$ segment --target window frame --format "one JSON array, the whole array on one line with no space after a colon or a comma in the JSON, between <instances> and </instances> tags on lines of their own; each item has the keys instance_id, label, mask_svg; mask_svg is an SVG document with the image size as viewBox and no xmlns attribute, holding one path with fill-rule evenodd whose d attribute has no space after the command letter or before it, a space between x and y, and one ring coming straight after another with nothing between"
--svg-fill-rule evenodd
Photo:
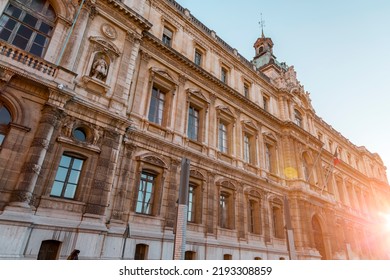
<instances>
[{"instance_id":1,"label":"window frame","mask_svg":"<svg viewBox=\"0 0 390 280\"><path fill-rule=\"evenodd\" d=\"M164 115L166 104L167 93L163 90L158 87L153 85L148 114L148 121L157 125L162 126L165 120Z\"/></svg>"},{"instance_id":2,"label":"window frame","mask_svg":"<svg viewBox=\"0 0 390 280\"><path fill-rule=\"evenodd\" d=\"M199 49L200 48L195 48L194 55L194 62L197 66L202 67L203 63L204 52Z\"/></svg>"},{"instance_id":3,"label":"window frame","mask_svg":"<svg viewBox=\"0 0 390 280\"><path fill-rule=\"evenodd\" d=\"M7 39L0 39L35 56L43 58L45 56L56 26L57 15L49 0L46 0L41 13L31 8L31 3L35 0L31 0L24 4L10 0L4 9L0 17L5 23L2 27L3 30L7 30L9 34ZM20 10L19 15L9 14L6 12L11 5ZM42 13L51 10L53 13L54 18L52 19L48 16L47 16ZM26 18L35 19L34 27L33 25L26 22ZM49 29L48 33L41 29L46 25ZM14 26L6 28L6 25L11 23L14 22ZM44 37L43 45L37 41ZM33 51L34 46L39 48L39 52ZM31 34L25 37L27 30L31 31ZM24 46L20 45L22 37L24 40ZM19 35L19 44L15 41ZM8 18L6 22L4 18ZM25 28L25 31L21 30Z\"/></svg>"},{"instance_id":4,"label":"window frame","mask_svg":"<svg viewBox=\"0 0 390 280\"><path fill-rule=\"evenodd\" d=\"M169 26L165 25L163 27L162 38L161 40L163 44L167 46L172 47L173 39L175 30Z\"/></svg>"},{"instance_id":5,"label":"window frame","mask_svg":"<svg viewBox=\"0 0 390 280\"><path fill-rule=\"evenodd\" d=\"M302 128L303 128L303 116L301 112L299 110L295 109L294 110L294 123L298 126Z\"/></svg>"},{"instance_id":6,"label":"window frame","mask_svg":"<svg viewBox=\"0 0 390 280\"><path fill-rule=\"evenodd\" d=\"M147 260L148 258L149 245L141 243L137 243L139 244L136 244L134 254L134 260Z\"/></svg>"},{"instance_id":7,"label":"window frame","mask_svg":"<svg viewBox=\"0 0 390 280\"><path fill-rule=\"evenodd\" d=\"M273 230L272 232L274 237L280 239L281 239L285 238L284 225L283 208L283 204L280 200L275 198L271 202L270 208L271 206L272 224Z\"/></svg>"},{"instance_id":8,"label":"window frame","mask_svg":"<svg viewBox=\"0 0 390 280\"><path fill-rule=\"evenodd\" d=\"M137 198L135 208L135 212L138 214L148 215L152 215L153 211L153 207L155 196L157 176L158 175L153 172L148 171L150 170L142 170L140 176L139 184L138 185ZM147 194L149 194L150 198L149 202L145 201L148 196ZM148 187L150 183L151 185L151 189L152 190L148 191ZM141 205L141 209L139 211L138 208L139 205ZM141 202L140 199L140 195L141 197Z\"/></svg>"},{"instance_id":9,"label":"window frame","mask_svg":"<svg viewBox=\"0 0 390 280\"><path fill-rule=\"evenodd\" d=\"M62 153L58 163L56 172L50 191L50 197L53 197L63 199L75 200L78 196L79 190L82 180L86 162L88 158L82 155L66 151ZM75 170L78 178L76 183L71 183L69 182L71 174ZM55 186L56 182L62 183L60 194L58 195L54 194ZM68 189L68 185L75 185L74 190L72 196L65 196ZM65 157L70 158L69 167L61 166L61 162ZM75 161L76 160L81 161L81 165L80 169L72 169ZM61 177L60 168L66 169L66 173L64 181L60 181Z\"/></svg>"}]
</instances>

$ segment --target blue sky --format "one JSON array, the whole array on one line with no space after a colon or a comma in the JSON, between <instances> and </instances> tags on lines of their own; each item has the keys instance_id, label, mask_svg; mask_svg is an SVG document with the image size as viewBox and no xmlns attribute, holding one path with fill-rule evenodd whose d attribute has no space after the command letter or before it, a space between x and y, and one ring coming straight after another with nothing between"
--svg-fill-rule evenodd
<instances>
[{"instance_id":1,"label":"blue sky","mask_svg":"<svg viewBox=\"0 0 390 280\"><path fill-rule=\"evenodd\" d=\"M240 0L176 0L179 4L188 9L192 14L250 61L254 55L253 43L261 34L259 23L261 16L265 22L264 32L267 37L271 37L274 43L274 53L279 61L294 66L298 79L311 95L312 103L317 115L357 146L365 146L369 151L378 153L388 168L390 168L390 131L389 127L390 115L390 1L384 0L329 0L325 1L303 0Z\"/></svg>"}]
</instances>

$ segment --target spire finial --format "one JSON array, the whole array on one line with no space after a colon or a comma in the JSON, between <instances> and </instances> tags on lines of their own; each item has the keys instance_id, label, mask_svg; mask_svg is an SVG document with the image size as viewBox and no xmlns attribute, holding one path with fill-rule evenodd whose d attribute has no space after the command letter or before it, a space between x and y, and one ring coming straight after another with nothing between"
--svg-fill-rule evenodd
<instances>
[{"instance_id":1,"label":"spire finial","mask_svg":"<svg viewBox=\"0 0 390 280\"><path fill-rule=\"evenodd\" d=\"M263 30L265 26L265 22L262 17L262 12L261 14L261 21L260 19L259 24L261 28L262 38L266 37L264 35L264 34Z\"/></svg>"}]
</instances>

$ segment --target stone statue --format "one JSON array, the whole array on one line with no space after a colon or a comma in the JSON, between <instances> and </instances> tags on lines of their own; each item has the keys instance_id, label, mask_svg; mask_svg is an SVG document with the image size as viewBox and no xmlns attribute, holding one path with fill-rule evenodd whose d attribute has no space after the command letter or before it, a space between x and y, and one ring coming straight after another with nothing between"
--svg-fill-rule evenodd
<instances>
[{"instance_id":1,"label":"stone statue","mask_svg":"<svg viewBox=\"0 0 390 280\"><path fill-rule=\"evenodd\" d=\"M100 80L104 80L104 79L107 75L108 69L108 65L106 61L102 58L98 58L93 64L91 74L92 72L92 77Z\"/></svg>"}]
</instances>

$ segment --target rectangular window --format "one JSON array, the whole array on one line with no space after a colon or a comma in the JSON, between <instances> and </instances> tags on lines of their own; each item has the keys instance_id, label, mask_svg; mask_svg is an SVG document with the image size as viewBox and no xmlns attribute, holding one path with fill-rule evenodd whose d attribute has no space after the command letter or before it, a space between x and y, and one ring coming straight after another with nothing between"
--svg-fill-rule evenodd
<instances>
[{"instance_id":1,"label":"rectangular window","mask_svg":"<svg viewBox=\"0 0 390 280\"><path fill-rule=\"evenodd\" d=\"M188 118L188 128L187 130L188 136L191 140L198 141L199 131L199 110L190 105L189 109Z\"/></svg>"},{"instance_id":2,"label":"rectangular window","mask_svg":"<svg viewBox=\"0 0 390 280\"><path fill-rule=\"evenodd\" d=\"M222 193L220 194L219 205L219 226L223 228L228 228L229 211L228 206L229 208L228 201L228 194Z\"/></svg>"},{"instance_id":3,"label":"rectangular window","mask_svg":"<svg viewBox=\"0 0 390 280\"><path fill-rule=\"evenodd\" d=\"M249 85L245 84L244 85L244 96L247 98L249 98Z\"/></svg>"},{"instance_id":4,"label":"rectangular window","mask_svg":"<svg viewBox=\"0 0 390 280\"><path fill-rule=\"evenodd\" d=\"M251 162L250 161L250 155L251 151L250 138L246 133L244 136L244 161L247 163Z\"/></svg>"},{"instance_id":5,"label":"rectangular window","mask_svg":"<svg viewBox=\"0 0 390 280\"><path fill-rule=\"evenodd\" d=\"M163 35L162 37L162 41L165 45L170 46L171 46L173 35L173 31L166 27L164 27Z\"/></svg>"},{"instance_id":6,"label":"rectangular window","mask_svg":"<svg viewBox=\"0 0 390 280\"><path fill-rule=\"evenodd\" d=\"M196 49L195 51L194 62L196 65L201 66L202 60L202 53L198 50Z\"/></svg>"},{"instance_id":7,"label":"rectangular window","mask_svg":"<svg viewBox=\"0 0 390 280\"><path fill-rule=\"evenodd\" d=\"M255 212L256 208L255 205L255 201L251 200L249 202L249 222L249 231L252 233L256 232L255 231Z\"/></svg>"},{"instance_id":8,"label":"rectangular window","mask_svg":"<svg viewBox=\"0 0 390 280\"><path fill-rule=\"evenodd\" d=\"M149 109L148 120L159 125L162 125L165 101L165 93L153 86L152 93Z\"/></svg>"},{"instance_id":9,"label":"rectangular window","mask_svg":"<svg viewBox=\"0 0 390 280\"><path fill-rule=\"evenodd\" d=\"M269 110L269 99L267 97L263 96L263 109L268 112Z\"/></svg>"},{"instance_id":10,"label":"rectangular window","mask_svg":"<svg viewBox=\"0 0 390 280\"><path fill-rule=\"evenodd\" d=\"M272 161L271 146L268 144L266 144L265 147L265 164L266 170L271 171L272 171Z\"/></svg>"},{"instance_id":11,"label":"rectangular window","mask_svg":"<svg viewBox=\"0 0 390 280\"><path fill-rule=\"evenodd\" d=\"M227 75L228 71L224 68L222 66L221 71L221 80L223 83L227 83Z\"/></svg>"},{"instance_id":12,"label":"rectangular window","mask_svg":"<svg viewBox=\"0 0 390 280\"><path fill-rule=\"evenodd\" d=\"M156 179L156 175L145 172L142 172L141 175L138 192L137 202L136 207L136 212L138 213L150 215L152 214L152 208L154 192L155 185Z\"/></svg>"},{"instance_id":13,"label":"rectangular window","mask_svg":"<svg viewBox=\"0 0 390 280\"><path fill-rule=\"evenodd\" d=\"M188 196L188 204L187 221L190 222L195 222L195 214L196 216L195 208L195 204L196 197L195 188L197 187L191 184L189 185Z\"/></svg>"},{"instance_id":14,"label":"rectangular window","mask_svg":"<svg viewBox=\"0 0 390 280\"><path fill-rule=\"evenodd\" d=\"M66 198L73 199L75 195L81 172L84 160L79 158L67 155L62 155L51 192L51 196Z\"/></svg>"},{"instance_id":15,"label":"rectangular window","mask_svg":"<svg viewBox=\"0 0 390 280\"><path fill-rule=\"evenodd\" d=\"M279 206L273 206L272 209L273 218L274 236L278 238L283 238L284 236L283 223L282 208Z\"/></svg>"},{"instance_id":16,"label":"rectangular window","mask_svg":"<svg viewBox=\"0 0 390 280\"><path fill-rule=\"evenodd\" d=\"M225 123L221 122L219 123L218 142L219 151L223 153L228 153L228 131L227 126Z\"/></svg>"}]
</instances>

